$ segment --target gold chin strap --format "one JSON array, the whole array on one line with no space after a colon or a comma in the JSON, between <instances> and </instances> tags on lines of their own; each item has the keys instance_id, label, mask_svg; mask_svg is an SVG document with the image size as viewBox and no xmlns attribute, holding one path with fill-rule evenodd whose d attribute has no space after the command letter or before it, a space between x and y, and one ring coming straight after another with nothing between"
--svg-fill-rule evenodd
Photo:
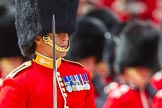
<instances>
[{"instance_id":1,"label":"gold chin strap","mask_svg":"<svg viewBox=\"0 0 162 108\"><path fill-rule=\"evenodd\" d=\"M49 36L47 35L45 36L43 36L43 38L44 42L51 46L53 49L53 42ZM56 44L55 43L55 47L56 51L63 52L63 53L67 53L70 47L70 44L67 49L66 47L66 49L61 47Z\"/></svg>"}]
</instances>

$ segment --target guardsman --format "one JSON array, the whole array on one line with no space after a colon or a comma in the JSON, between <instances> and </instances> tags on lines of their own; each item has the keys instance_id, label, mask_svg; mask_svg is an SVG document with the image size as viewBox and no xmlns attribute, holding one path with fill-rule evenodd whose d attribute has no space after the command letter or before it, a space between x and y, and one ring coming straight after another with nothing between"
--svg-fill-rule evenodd
<instances>
[{"instance_id":1,"label":"guardsman","mask_svg":"<svg viewBox=\"0 0 162 108\"><path fill-rule=\"evenodd\" d=\"M76 17L78 4L78 0L16 0L16 25L18 36L18 41L22 54L26 57L31 58L31 60L24 63L20 66L10 73L4 81L0 94L0 108L53 108L53 103L54 98L53 95L53 65L54 63L53 49L56 49L56 62L57 96L57 108L95 108L94 93L89 72L82 66L78 63L73 62L63 59L69 49L69 36L73 33L75 26ZM55 16L55 34L52 33L52 21L53 13ZM53 40L55 40L55 48L53 48ZM53 39L53 34L54 36L55 39Z\"/></svg>"},{"instance_id":2,"label":"guardsman","mask_svg":"<svg viewBox=\"0 0 162 108\"><path fill-rule=\"evenodd\" d=\"M152 77L150 81L153 86L158 90L162 89L162 68L161 70L155 73ZM162 64L162 38L160 37L159 51L159 56L161 66ZM160 31L162 37L162 31L162 27L161 25ZM162 0L158 0L161 1L162 4Z\"/></svg>"},{"instance_id":3,"label":"guardsman","mask_svg":"<svg viewBox=\"0 0 162 108\"><path fill-rule=\"evenodd\" d=\"M96 18L87 16L83 16L78 19L77 28L77 29L75 33L71 38L71 48L67 56L69 60L70 59L76 61L80 63L84 66L90 71L92 78L92 82L94 86L95 92L95 98L97 107L100 108L102 108L98 106L99 99L102 104L104 100L101 100L101 98L106 97L103 91L104 84L101 78L101 77L105 76L102 74L106 74L107 76L107 66L105 65L103 65L103 69L104 71L99 70L99 68L103 62L103 55L105 39L105 35L108 31L104 23L100 20ZM77 40L77 44L76 42Z\"/></svg>"},{"instance_id":4,"label":"guardsman","mask_svg":"<svg viewBox=\"0 0 162 108\"><path fill-rule=\"evenodd\" d=\"M115 63L115 67L116 71L119 75L119 84L115 84L114 86L115 88L111 90L109 95L103 107L104 108L131 108L129 107L138 108L150 108L150 103L151 105L150 99L155 93L155 92L152 86L148 83L152 73L157 71L161 68L160 67L158 60L158 43L160 36L160 34L158 30L150 23L135 20L127 24L126 27L125 27L120 35L120 41L117 45L116 50Z\"/></svg>"},{"instance_id":5,"label":"guardsman","mask_svg":"<svg viewBox=\"0 0 162 108\"><path fill-rule=\"evenodd\" d=\"M115 59L114 55L115 41L116 39L117 41L118 32L119 32L121 31L117 29L119 28L120 30L120 24L117 18L112 12L110 9L100 8L98 9L94 9L89 12L86 14L84 15L86 16L96 18L101 20L105 24L107 28L110 33L110 34L105 35L106 37L106 41L104 47L105 45L104 52L104 56L105 54L104 58L107 63L109 72L106 79L108 80L105 82L109 83L113 80L115 79L115 75L113 67L114 57Z\"/></svg>"},{"instance_id":6,"label":"guardsman","mask_svg":"<svg viewBox=\"0 0 162 108\"><path fill-rule=\"evenodd\" d=\"M0 6L0 87L4 77L15 68L21 64L24 60L23 56L21 54L19 47L18 48L17 37L15 25L15 8L14 3L10 1L6 2L7 1L1 1Z\"/></svg>"},{"instance_id":7,"label":"guardsman","mask_svg":"<svg viewBox=\"0 0 162 108\"><path fill-rule=\"evenodd\" d=\"M160 72L155 73L151 80L151 82L155 87L158 91L155 96L153 100L151 108L161 108L162 104L162 70L158 71ZM160 42L160 60L162 60L162 48L161 45L162 47L162 42L161 40ZM161 27L161 34L162 32L162 25ZM162 1L160 0L158 1L160 2L161 1L162 4ZM162 38L160 39L162 40Z\"/></svg>"}]
</instances>

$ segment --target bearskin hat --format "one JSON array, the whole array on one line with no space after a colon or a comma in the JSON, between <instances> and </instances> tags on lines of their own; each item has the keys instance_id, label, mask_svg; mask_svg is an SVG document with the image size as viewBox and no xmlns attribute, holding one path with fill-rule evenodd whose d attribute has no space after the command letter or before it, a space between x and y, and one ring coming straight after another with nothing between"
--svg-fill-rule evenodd
<instances>
[{"instance_id":1,"label":"bearskin hat","mask_svg":"<svg viewBox=\"0 0 162 108\"><path fill-rule=\"evenodd\" d=\"M116 67L118 72L122 72L125 67L143 67L151 69L152 71L156 71L160 69L160 67L158 57L158 50L160 35L160 33L151 23L139 21L135 20L127 24L120 35L120 42L117 46L116 51Z\"/></svg>"},{"instance_id":2,"label":"bearskin hat","mask_svg":"<svg viewBox=\"0 0 162 108\"><path fill-rule=\"evenodd\" d=\"M80 18L79 17L77 24L77 29L73 36L72 34L70 45L71 47L69 53L67 54L67 58L76 61L78 61L87 57L94 56L96 58L96 62L101 61L103 52L104 46L105 37L104 36L106 32L108 32L106 27L102 21L98 19L90 17L86 17L84 16Z\"/></svg>"},{"instance_id":3,"label":"bearskin hat","mask_svg":"<svg viewBox=\"0 0 162 108\"><path fill-rule=\"evenodd\" d=\"M1 35L0 42L0 58L7 57L21 56L21 53L19 49L17 41L18 41L17 38L15 23L15 8L14 4L10 3L8 3L9 1L6 3L4 3L0 5L0 37Z\"/></svg>"},{"instance_id":4,"label":"bearskin hat","mask_svg":"<svg viewBox=\"0 0 162 108\"><path fill-rule=\"evenodd\" d=\"M69 33L70 36L73 32L75 27L76 17L78 5L78 0L16 0L16 25L18 36L18 43L22 53L24 56L29 57L33 55L35 49L34 38L38 36L42 36L52 33L52 21L53 15L55 15L55 19L56 33Z\"/></svg>"},{"instance_id":5,"label":"bearskin hat","mask_svg":"<svg viewBox=\"0 0 162 108\"><path fill-rule=\"evenodd\" d=\"M101 8L97 9L94 9L87 13L85 16L93 17L99 19L103 21L108 29L108 30L112 30L114 26L118 25L119 23L118 19L117 18L112 12L112 11L105 8Z\"/></svg>"}]
</instances>

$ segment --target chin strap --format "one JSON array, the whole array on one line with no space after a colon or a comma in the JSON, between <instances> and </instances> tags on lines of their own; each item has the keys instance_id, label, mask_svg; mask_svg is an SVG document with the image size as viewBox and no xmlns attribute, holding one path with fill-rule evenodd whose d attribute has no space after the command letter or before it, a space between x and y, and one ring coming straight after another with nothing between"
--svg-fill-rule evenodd
<instances>
[{"instance_id":1,"label":"chin strap","mask_svg":"<svg viewBox=\"0 0 162 108\"><path fill-rule=\"evenodd\" d=\"M43 38L44 42L51 46L53 49L53 42L49 36L50 35L47 35L43 36ZM66 49L61 47L56 44L55 43L55 47L56 51L63 52L63 53L67 53L70 47L70 44L67 49L66 47Z\"/></svg>"}]
</instances>

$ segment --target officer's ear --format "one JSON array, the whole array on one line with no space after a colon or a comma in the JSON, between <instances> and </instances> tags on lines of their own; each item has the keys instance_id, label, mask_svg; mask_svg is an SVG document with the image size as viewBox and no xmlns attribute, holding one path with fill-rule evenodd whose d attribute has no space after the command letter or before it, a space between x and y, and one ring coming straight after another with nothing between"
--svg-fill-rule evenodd
<instances>
[{"instance_id":1,"label":"officer's ear","mask_svg":"<svg viewBox=\"0 0 162 108\"><path fill-rule=\"evenodd\" d=\"M34 40L34 42L37 44L35 45L40 45L42 42L43 41L42 36L37 36Z\"/></svg>"}]
</instances>

